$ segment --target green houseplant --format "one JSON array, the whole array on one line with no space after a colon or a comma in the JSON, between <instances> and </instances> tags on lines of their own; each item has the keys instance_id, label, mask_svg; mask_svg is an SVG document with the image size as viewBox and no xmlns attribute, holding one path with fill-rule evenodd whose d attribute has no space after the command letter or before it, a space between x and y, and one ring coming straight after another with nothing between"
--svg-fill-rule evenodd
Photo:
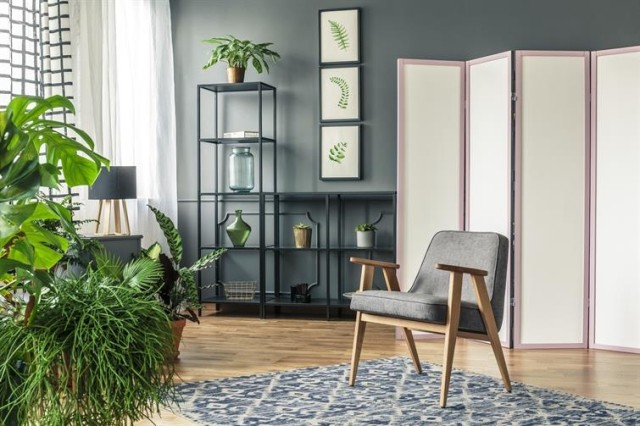
<instances>
[{"instance_id":1,"label":"green houseplant","mask_svg":"<svg viewBox=\"0 0 640 426\"><path fill-rule=\"evenodd\" d=\"M202 68L207 69L219 62L226 62L228 65L228 82L233 83L244 81L244 73L250 63L258 73L262 73L263 69L269 72L269 67L268 60L275 62L280 58L280 54L268 48L274 44L270 42L264 43L257 43L247 40L241 40L231 35L224 37L216 37L202 41L216 46L211 50L208 62Z\"/></svg>"},{"instance_id":2,"label":"green houseplant","mask_svg":"<svg viewBox=\"0 0 640 426\"><path fill-rule=\"evenodd\" d=\"M166 312L173 321L176 358L179 354L179 345L183 329L187 320L200 323L195 310L200 307L197 284L195 278L195 273L209 267L225 253L227 249L216 249L197 260L189 267L181 266L183 255L183 248L181 236L172 220L158 209L149 205L149 209L154 213L156 220L162 231L167 242L171 257L163 253L159 243L155 243L147 249L143 251L143 255L159 262L162 268L161 284L159 288L158 295Z\"/></svg>"},{"instance_id":3,"label":"green houseplant","mask_svg":"<svg viewBox=\"0 0 640 426\"><path fill-rule=\"evenodd\" d=\"M74 114L74 106L67 98L60 96L45 98L26 96L14 97L5 110L0 112L0 299L10 299L12 291L19 289L26 291L29 296L25 304L22 299L10 301L24 308L21 315L26 322L37 307L38 299L50 280L49 270L63 257L69 245L69 240L47 229L41 223L46 220L57 220L71 239L77 238L70 211L62 205L39 195L40 188L58 188L63 178L68 186L91 185L97 177L102 165L109 166L108 160L93 151L94 143L85 132L72 125L46 118L46 114L60 108Z\"/></svg>"},{"instance_id":4,"label":"green houseplant","mask_svg":"<svg viewBox=\"0 0 640 426\"><path fill-rule=\"evenodd\" d=\"M375 232L377 229L374 224L367 223L363 223L356 226L356 243L357 247L364 248L370 248L374 246L375 240Z\"/></svg>"},{"instance_id":5,"label":"green houseplant","mask_svg":"<svg viewBox=\"0 0 640 426\"><path fill-rule=\"evenodd\" d=\"M0 424L31 425L124 425L149 416L163 405L173 401L173 366L167 362L173 352L170 321L155 296L157 282L162 273L160 265L148 259L137 259L126 265L115 262L104 256L98 256L98 262L80 275L53 276L47 289L40 297L38 315L32 315L29 327L12 319L10 306L6 306L0 321L0 404Z\"/></svg>"},{"instance_id":6,"label":"green houseplant","mask_svg":"<svg viewBox=\"0 0 640 426\"><path fill-rule=\"evenodd\" d=\"M93 142L87 134L74 126L46 118L45 114L59 108L74 112L73 104L61 95L48 98L21 96L13 99L5 111L0 111L0 343L0 424L78 425L85 424L121 425L148 416L151 411L172 399L173 369L165 362L173 349L168 317L155 298L154 285L162 272L157 264L147 259L119 268L105 265L79 273L56 275L51 270L65 255L70 244L78 239L68 207L39 195L40 188L56 188L64 178L68 186L91 185L108 160L93 151Z\"/></svg>"},{"instance_id":7,"label":"green houseplant","mask_svg":"<svg viewBox=\"0 0 640 426\"><path fill-rule=\"evenodd\" d=\"M311 244L312 228L309 224L299 223L295 225L294 224L293 228L295 247L298 248L309 248Z\"/></svg>"}]
</instances>

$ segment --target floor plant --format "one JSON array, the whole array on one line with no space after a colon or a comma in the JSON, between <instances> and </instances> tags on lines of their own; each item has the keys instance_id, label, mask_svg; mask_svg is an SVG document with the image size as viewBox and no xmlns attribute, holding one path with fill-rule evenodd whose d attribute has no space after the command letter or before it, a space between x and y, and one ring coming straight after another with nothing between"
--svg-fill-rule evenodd
<instances>
[{"instance_id":1,"label":"floor plant","mask_svg":"<svg viewBox=\"0 0 640 426\"><path fill-rule=\"evenodd\" d=\"M160 265L148 259L139 259L123 265L103 254L103 259L79 276L53 277L47 291L40 298L37 316L32 319L28 327L7 317L0 320L0 360L0 411L8 424L70 425L124 425L147 417L173 398L173 367L168 361L174 352L170 321L156 297L156 284L162 273Z\"/></svg>"},{"instance_id":2,"label":"floor plant","mask_svg":"<svg viewBox=\"0 0 640 426\"><path fill-rule=\"evenodd\" d=\"M69 187L91 185L109 161L94 151L94 143L87 134L77 127L50 118L52 112L63 110L73 114L74 108L69 99L59 96L47 98L20 96L13 99L5 110L0 112L0 425L125 425L149 416L162 405L173 400L173 367L169 361L173 353L170 320L163 306L157 301L158 285L163 270L158 263L148 259L139 259L124 265L103 254L85 270L75 273L56 274L53 269L65 257L71 242L79 240L68 208L40 194L41 188L58 188L63 180Z\"/></svg>"}]
</instances>

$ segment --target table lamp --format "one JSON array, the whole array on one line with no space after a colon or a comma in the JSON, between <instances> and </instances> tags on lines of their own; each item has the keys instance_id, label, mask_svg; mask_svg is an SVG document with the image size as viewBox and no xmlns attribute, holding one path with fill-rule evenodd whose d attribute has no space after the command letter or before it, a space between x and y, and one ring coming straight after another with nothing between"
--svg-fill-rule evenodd
<instances>
[{"instance_id":1,"label":"table lamp","mask_svg":"<svg viewBox=\"0 0 640 426\"><path fill-rule=\"evenodd\" d=\"M136 166L111 166L110 169L103 167L97 179L93 185L89 190L88 198L92 200L100 200L96 228L95 233L99 234L100 225L102 224L102 234L111 235L111 218L112 212L114 217L115 232L112 234L130 235L130 228L127 208L125 199L137 199L136 170ZM102 219L103 208L106 204L106 205L104 222ZM122 227L123 216L126 227L124 233ZM120 214L122 206L123 215Z\"/></svg>"}]
</instances>

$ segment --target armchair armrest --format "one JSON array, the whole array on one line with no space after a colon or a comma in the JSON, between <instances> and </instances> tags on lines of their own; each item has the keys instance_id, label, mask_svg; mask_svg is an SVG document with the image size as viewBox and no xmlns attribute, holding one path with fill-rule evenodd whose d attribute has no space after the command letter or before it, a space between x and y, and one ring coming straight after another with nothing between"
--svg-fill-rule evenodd
<instances>
[{"instance_id":1,"label":"armchair armrest","mask_svg":"<svg viewBox=\"0 0 640 426\"><path fill-rule=\"evenodd\" d=\"M376 267L398 269L401 267L398 264L389 262L379 261L368 259L355 257L351 257L350 260L352 263L370 266Z\"/></svg>"},{"instance_id":2,"label":"armchair armrest","mask_svg":"<svg viewBox=\"0 0 640 426\"><path fill-rule=\"evenodd\" d=\"M435 266L436 269L452 272L462 273L466 273L471 275L482 276L487 276L488 272L484 270L465 267L445 264L438 263Z\"/></svg>"},{"instance_id":3,"label":"armchair armrest","mask_svg":"<svg viewBox=\"0 0 640 426\"><path fill-rule=\"evenodd\" d=\"M368 259L355 257L351 257L350 260L353 263L362 265L362 270L359 291L369 290L372 286L375 267L380 267L382 270L387 288L390 291L401 291L396 276L396 270L399 269L400 265L390 262L379 261Z\"/></svg>"}]
</instances>

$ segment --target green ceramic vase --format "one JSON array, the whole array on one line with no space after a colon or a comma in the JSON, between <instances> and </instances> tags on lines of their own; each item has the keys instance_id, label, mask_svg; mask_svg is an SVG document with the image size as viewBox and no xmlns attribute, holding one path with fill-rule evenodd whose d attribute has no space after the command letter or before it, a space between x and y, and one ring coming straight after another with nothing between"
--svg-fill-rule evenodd
<instances>
[{"instance_id":1,"label":"green ceramic vase","mask_svg":"<svg viewBox=\"0 0 640 426\"><path fill-rule=\"evenodd\" d=\"M244 247L245 244L251 232L251 227L242 218L242 210L235 210L235 215L236 217L233 223L232 223L225 229L234 247Z\"/></svg>"}]
</instances>

